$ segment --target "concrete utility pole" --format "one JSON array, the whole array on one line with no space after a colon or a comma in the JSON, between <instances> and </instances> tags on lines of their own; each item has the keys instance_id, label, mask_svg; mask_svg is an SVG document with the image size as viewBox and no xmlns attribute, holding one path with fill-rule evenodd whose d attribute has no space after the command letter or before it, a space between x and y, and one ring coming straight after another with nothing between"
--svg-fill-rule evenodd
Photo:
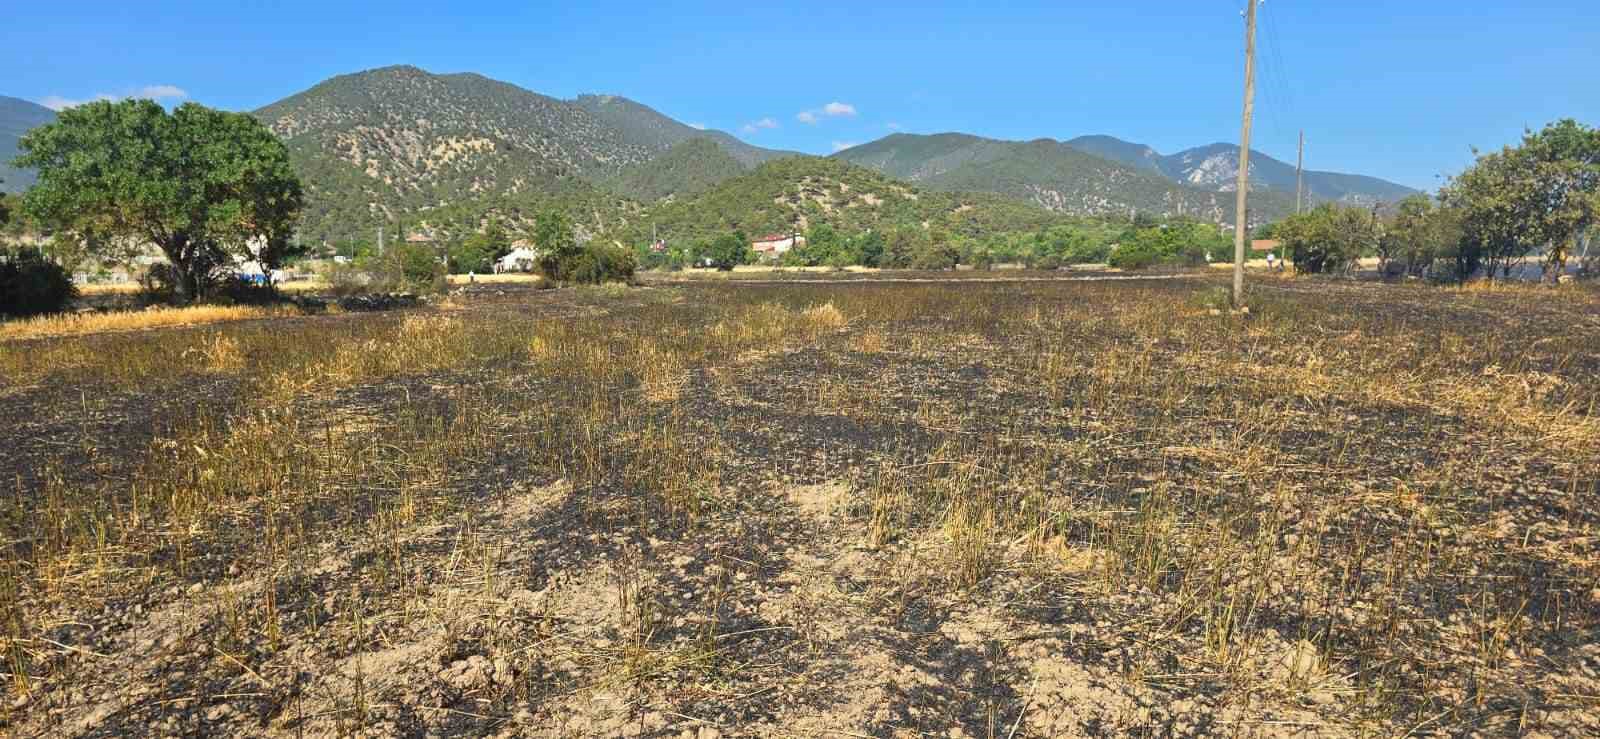
<instances>
[{"instance_id":1,"label":"concrete utility pole","mask_svg":"<svg viewBox=\"0 0 1600 739\"><path fill-rule=\"evenodd\" d=\"M1299 143L1297 153L1296 182L1296 215L1300 214L1302 210L1303 174L1303 161L1304 133L1302 128L1299 135Z\"/></svg>"},{"instance_id":2,"label":"concrete utility pole","mask_svg":"<svg viewBox=\"0 0 1600 739\"><path fill-rule=\"evenodd\" d=\"M1243 308L1244 270L1246 243L1248 176L1248 164L1253 104L1255 35L1257 0L1248 0L1246 16L1245 74L1241 141L1237 182L1235 238L1235 258L1232 297L1233 306L1235 310Z\"/></svg>"},{"instance_id":3,"label":"concrete utility pole","mask_svg":"<svg viewBox=\"0 0 1600 739\"><path fill-rule=\"evenodd\" d=\"M378 244L377 244L380 258L384 253L384 230L381 225L378 230Z\"/></svg>"}]
</instances>

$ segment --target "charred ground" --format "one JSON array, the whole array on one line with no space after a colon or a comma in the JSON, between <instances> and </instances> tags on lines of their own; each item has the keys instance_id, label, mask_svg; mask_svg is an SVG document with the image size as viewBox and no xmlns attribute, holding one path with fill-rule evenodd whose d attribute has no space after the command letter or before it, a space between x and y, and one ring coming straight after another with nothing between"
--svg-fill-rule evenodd
<instances>
[{"instance_id":1,"label":"charred ground","mask_svg":"<svg viewBox=\"0 0 1600 739\"><path fill-rule=\"evenodd\" d=\"M812 735L1439 734L1600 731L1600 565L1594 533L1600 492L1600 300L1593 292L1511 289L1483 292L1285 281L1261 284L1248 317L1215 315L1212 282L1173 281L914 284L676 284L625 290L470 290L428 310L286 319L0 343L0 416L10 430L0 471L13 488L0 506L0 647L9 690L0 724L18 735L202 734L345 735Z\"/></svg>"}]
</instances>

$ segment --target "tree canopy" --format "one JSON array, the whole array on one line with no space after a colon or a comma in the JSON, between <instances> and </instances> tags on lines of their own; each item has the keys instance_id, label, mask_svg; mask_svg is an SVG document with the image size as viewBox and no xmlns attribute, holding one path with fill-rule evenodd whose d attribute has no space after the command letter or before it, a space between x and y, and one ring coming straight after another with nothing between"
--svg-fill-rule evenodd
<instances>
[{"instance_id":1,"label":"tree canopy","mask_svg":"<svg viewBox=\"0 0 1600 739\"><path fill-rule=\"evenodd\" d=\"M151 100L128 100L119 102L97 101L63 111L55 122L32 130L22 138L19 165L38 169L38 183L24 196L24 209L45 226L74 233L82 243L144 242L158 247L171 263L176 290L186 299L203 297L216 272L232 260L255 260L268 273L296 250L290 236L303 199L301 184L292 171L285 146L253 117L186 103L170 113Z\"/></svg>"},{"instance_id":2,"label":"tree canopy","mask_svg":"<svg viewBox=\"0 0 1600 739\"><path fill-rule=\"evenodd\" d=\"M1474 164L1455 178L1441 191L1441 200L1459 210L1463 249L1478 254L1490 278L1507 271L1513 262L1543 248L1550 276L1559 275L1574 244L1600 218L1600 131L1568 119L1549 124L1539 132L1526 132L1520 145L1480 155Z\"/></svg>"},{"instance_id":3,"label":"tree canopy","mask_svg":"<svg viewBox=\"0 0 1600 739\"><path fill-rule=\"evenodd\" d=\"M1376 252L1384 233L1382 222L1373 211L1365 208L1340 206L1332 203L1324 203L1307 212L1290 216L1278 224L1275 234L1284 244L1298 271L1309 273L1338 272L1349 268L1364 254Z\"/></svg>"}]
</instances>

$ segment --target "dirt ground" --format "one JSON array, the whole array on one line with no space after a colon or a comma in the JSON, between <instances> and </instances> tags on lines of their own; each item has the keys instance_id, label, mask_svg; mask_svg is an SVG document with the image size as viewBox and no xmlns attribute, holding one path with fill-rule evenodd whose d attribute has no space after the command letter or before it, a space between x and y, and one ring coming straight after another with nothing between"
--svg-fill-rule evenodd
<instances>
[{"instance_id":1,"label":"dirt ground","mask_svg":"<svg viewBox=\"0 0 1600 739\"><path fill-rule=\"evenodd\" d=\"M13 736L1002 737L1111 736L1600 735L1600 295L1579 290L1484 291L1273 280L1255 286L1250 315L1225 314L1215 281L1177 280L931 284L673 284L634 288L536 290L486 283L419 311L282 318L144 332L0 343L1 539L1 728Z\"/></svg>"}]
</instances>

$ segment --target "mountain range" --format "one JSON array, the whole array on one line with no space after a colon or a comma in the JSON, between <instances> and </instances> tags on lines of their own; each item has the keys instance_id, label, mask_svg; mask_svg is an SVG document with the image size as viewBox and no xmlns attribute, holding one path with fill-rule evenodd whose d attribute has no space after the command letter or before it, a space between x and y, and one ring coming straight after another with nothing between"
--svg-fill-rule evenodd
<instances>
[{"instance_id":1,"label":"mountain range","mask_svg":"<svg viewBox=\"0 0 1600 739\"><path fill-rule=\"evenodd\" d=\"M901 133L838 152L833 156L933 190L956 192L971 191L990 192L1030 201L1049 210L1075 214L1128 216L1137 213L1190 216L1205 221L1230 222L1235 198L1215 189L1205 189L1176 182L1156 171L1127 165L1047 138L1024 142L1003 141L956 133L921 135ZM1293 211L1293 202L1265 192L1252 203L1260 219L1271 219Z\"/></svg>"},{"instance_id":2,"label":"mountain range","mask_svg":"<svg viewBox=\"0 0 1600 739\"><path fill-rule=\"evenodd\" d=\"M22 192L35 182L35 172L12 167L11 162L19 153L17 147L18 141L25 132L35 127L51 122L55 119L55 113L48 108L22 99L0 95L0 193Z\"/></svg>"},{"instance_id":3,"label":"mountain range","mask_svg":"<svg viewBox=\"0 0 1600 739\"><path fill-rule=\"evenodd\" d=\"M338 76L251 113L285 141L309 194L301 237L331 242L364 237L385 223L411 230L476 228L489 215L517 224L541 209L567 210L587 233L636 232L643 223L679 224L696 232L721 226L760 230L822 220L873 228L893 220L962 228L1012 228L1065 215L1180 215L1215 222L1231 222L1238 147L1218 143L1169 155L1107 135L1068 140L1004 141L957 133L929 135L896 134L822 158L753 146L725 132L695 128L630 99L608 94L560 100L473 73L435 74L410 66L393 66ZM1294 211L1294 167L1252 151L1252 222L1265 222ZM1308 198L1361 204L1399 199L1412 190L1374 178L1326 172L1306 172ZM9 161L20 133L55 117L48 109L12 98L0 98L0 156ZM31 173L0 169L7 189L18 190L31 181Z\"/></svg>"},{"instance_id":4,"label":"mountain range","mask_svg":"<svg viewBox=\"0 0 1600 739\"><path fill-rule=\"evenodd\" d=\"M1065 142L1068 146L1139 169L1158 173L1172 181L1208 190L1235 191L1240 146L1221 142L1184 150L1171 155L1161 155L1151 147L1103 135L1079 136ZM1310 202L1333 201L1354 205L1370 205L1381 202L1394 202L1416 192L1410 188L1373 177L1305 169L1303 173L1304 195ZM1252 190L1268 189L1291 194L1296 190L1295 167L1252 148L1250 155Z\"/></svg>"}]
</instances>

